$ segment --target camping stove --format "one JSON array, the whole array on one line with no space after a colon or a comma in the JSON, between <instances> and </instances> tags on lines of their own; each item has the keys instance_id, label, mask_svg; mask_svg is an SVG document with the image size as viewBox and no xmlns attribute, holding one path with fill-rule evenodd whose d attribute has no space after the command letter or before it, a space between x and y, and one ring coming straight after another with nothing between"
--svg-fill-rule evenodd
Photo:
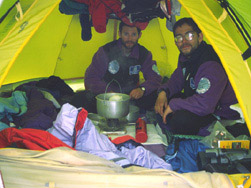
<instances>
[{"instance_id":1,"label":"camping stove","mask_svg":"<svg viewBox=\"0 0 251 188\"><path fill-rule=\"evenodd\" d=\"M104 134L125 134L126 132L126 127L128 124L128 122L126 118L113 119L105 118L101 121L99 121L98 126L100 128L100 132Z\"/></svg>"},{"instance_id":2,"label":"camping stove","mask_svg":"<svg viewBox=\"0 0 251 188\"><path fill-rule=\"evenodd\" d=\"M88 117L93 123L99 129L101 133L106 134L125 134L126 132L126 126L130 124L129 123L125 116L125 118L106 118L94 113L90 113L89 112Z\"/></svg>"}]
</instances>

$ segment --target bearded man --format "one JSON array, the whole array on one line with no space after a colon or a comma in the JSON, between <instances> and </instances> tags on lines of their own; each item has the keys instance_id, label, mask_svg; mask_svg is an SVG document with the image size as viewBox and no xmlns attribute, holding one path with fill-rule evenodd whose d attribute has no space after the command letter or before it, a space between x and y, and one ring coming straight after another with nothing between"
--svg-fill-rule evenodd
<instances>
[{"instance_id":1,"label":"bearded man","mask_svg":"<svg viewBox=\"0 0 251 188\"><path fill-rule=\"evenodd\" d=\"M136 27L127 25L125 23L121 22L119 26L119 39L111 42L99 48L93 57L92 62L86 70L84 79L86 91L83 92L73 99L72 104L78 107L82 106L90 112L96 112L96 103L95 96L102 93L109 92L124 93L130 95L132 101L139 107L146 110L153 110L155 102L157 98L157 90L161 83L162 78L159 73L156 62L152 58L151 52L139 44L138 41L142 34L140 29ZM144 82L140 83L139 76L139 72L143 72Z\"/></svg>"},{"instance_id":2,"label":"bearded man","mask_svg":"<svg viewBox=\"0 0 251 188\"><path fill-rule=\"evenodd\" d=\"M234 92L230 82L218 56L212 47L204 41L202 32L192 18L183 18L175 23L173 30L175 43L180 52L177 69L173 73L168 81L161 86L158 91L158 97L155 106L155 110L162 118L164 128L169 130L176 134L197 135L200 129L210 124L217 119L237 120L241 117L238 112L230 108L231 105L238 103Z\"/></svg>"}]
</instances>

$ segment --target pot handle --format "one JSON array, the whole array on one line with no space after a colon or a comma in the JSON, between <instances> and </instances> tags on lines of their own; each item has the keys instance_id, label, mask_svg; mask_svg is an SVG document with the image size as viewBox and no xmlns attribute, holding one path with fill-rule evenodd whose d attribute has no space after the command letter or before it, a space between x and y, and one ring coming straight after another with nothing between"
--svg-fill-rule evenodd
<instances>
[{"instance_id":1,"label":"pot handle","mask_svg":"<svg viewBox=\"0 0 251 188\"><path fill-rule=\"evenodd\" d=\"M114 81L117 83L120 89L120 93L122 93L122 90L120 85L118 81L114 79L112 79L107 85L105 91L106 94L107 92L107 90L111 83Z\"/></svg>"}]
</instances>

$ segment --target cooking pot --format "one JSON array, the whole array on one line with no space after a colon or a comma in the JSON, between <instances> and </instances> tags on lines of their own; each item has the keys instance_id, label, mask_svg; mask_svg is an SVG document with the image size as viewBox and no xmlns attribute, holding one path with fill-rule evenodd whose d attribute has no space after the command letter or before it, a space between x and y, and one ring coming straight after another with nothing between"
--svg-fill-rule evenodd
<instances>
[{"instance_id":1,"label":"cooking pot","mask_svg":"<svg viewBox=\"0 0 251 188\"><path fill-rule=\"evenodd\" d=\"M130 96L126 94L118 93L104 93L96 96L97 106L97 111L99 115L109 119L116 119L124 117L129 113L129 110Z\"/></svg>"},{"instance_id":2,"label":"cooking pot","mask_svg":"<svg viewBox=\"0 0 251 188\"><path fill-rule=\"evenodd\" d=\"M130 104L129 109L129 113L126 117L126 119L127 119L129 123L135 123L137 120L139 116L139 107L138 107L134 105Z\"/></svg>"}]
</instances>

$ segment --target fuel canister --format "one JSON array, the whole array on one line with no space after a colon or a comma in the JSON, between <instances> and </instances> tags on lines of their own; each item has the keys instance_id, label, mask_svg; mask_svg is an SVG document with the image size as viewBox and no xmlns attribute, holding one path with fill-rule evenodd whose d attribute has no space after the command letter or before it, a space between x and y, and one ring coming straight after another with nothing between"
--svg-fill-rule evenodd
<instances>
[{"instance_id":1,"label":"fuel canister","mask_svg":"<svg viewBox=\"0 0 251 188\"><path fill-rule=\"evenodd\" d=\"M140 143L142 143L146 142L148 138L147 133L147 128L146 123L143 119L139 118L138 119L136 122L136 141Z\"/></svg>"}]
</instances>

